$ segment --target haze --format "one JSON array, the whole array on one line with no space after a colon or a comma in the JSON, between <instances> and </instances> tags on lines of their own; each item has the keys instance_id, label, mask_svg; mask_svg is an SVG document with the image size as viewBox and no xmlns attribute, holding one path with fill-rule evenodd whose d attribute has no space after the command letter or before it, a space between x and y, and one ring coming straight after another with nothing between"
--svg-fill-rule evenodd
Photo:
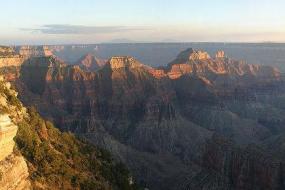
<instances>
[{"instance_id":1,"label":"haze","mask_svg":"<svg viewBox=\"0 0 285 190\"><path fill-rule=\"evenodd\" d=\"M113 42L230 42L285 42L285 37L284 33L285 27L284 23L285 17L285 13L283 10L285 6L285 2L281 0L270 1L268 0L238 0L234 1L222 0L203 0L205 1L181 0L172 1L168 0L142 0L138 1L130 0L108 0L110 1L88 0L81 1L75 0L70 0L60 1L56 0L42 1L35 0L23 1L11 0L1 2L0 33L0 43L8 45L29 44L71 44Z\"/></svg>"}]
</instances>

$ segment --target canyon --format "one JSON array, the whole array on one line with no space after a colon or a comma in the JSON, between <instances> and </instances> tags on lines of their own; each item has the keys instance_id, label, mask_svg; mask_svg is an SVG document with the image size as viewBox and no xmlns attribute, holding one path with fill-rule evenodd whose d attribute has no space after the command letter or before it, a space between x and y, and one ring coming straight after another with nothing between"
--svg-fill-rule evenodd
<instances>
[{"instance_id":1,"label":"canyon","mask_svg":"<svg viewBox=\"0 0 285 190\"><path fill-rule=\"evenodd\" d=\"M33 107L26 108L17 97L18 93L12 84L6 80L13 80L19 75L13 75L13 72L9 70L8 73L15 77L5 77L8 75L0 75L0 190L19 190L42 189L46 190L67 189L125 189L134 190L138 188L135 182L127 169L124 165L113 160L107 151L94 146L87 142L74 136L70 133L63 133L54 127L53 123L42 118ZM20 57L11 48L7 47L0 50L4 55L0 59L8 59L12 56ZM36 57L41 61L45 59L37 54L29 54L24 60L30 59L27 57ZM2 63L7 63L6 67L16 67L12 66L4 60ZM19 65L23 64L23 60Z\"/></svg>"},{"instance_id":2,"label":"canyon","mask_svg":"<svg viewBox=\"0 0 285 190\"><path fill-rule=\"evenodd\" d=\"M113 56L107 60L102 60L91 54L87 54L74 63L70 64L41 48L42 53L25 53L9 50L13 56L22 56L26 58L18 65L2 64L0 71L15 87L19 93L19 97L26 106L35 106L41 115L45 118L53 121L60 130L71 132L95 145L108 150L116 160L123 162L128 168L140 186L151 189L209 189L216 190L221 189L246 190L273 189L280 190L285 188L284 169L284 156L285 88L282 73L277 68L270 66L250 64L246 62L230 58L224 51L220 50L212 57L206 51L189 48L181 51L176 58L163 66L155 67L145 65L133 57L129 56ZM58 46L58 51L63 50Z\"/></svg>"}]
</instances>

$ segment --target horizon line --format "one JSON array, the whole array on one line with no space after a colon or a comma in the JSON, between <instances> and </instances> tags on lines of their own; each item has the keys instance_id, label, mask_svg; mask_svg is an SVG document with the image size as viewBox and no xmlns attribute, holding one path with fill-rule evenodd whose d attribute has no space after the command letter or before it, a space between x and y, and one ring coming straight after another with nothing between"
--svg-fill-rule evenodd
<instances>
[{"instance_id":1,"label":"horizon line","mask_svg":"<svg viewBox=\"0 0 285 190\"><path fill-rule=\"evenodd\" d=\"M28 44L24 43L16 44L7 44L3 43L2 45L0 42L0 46L53 46L57 45L58 46L63 45L61 46L74 45L110 45L129 44L191 44L189 43L196 44L203 43L208 44L212 43L213 44L285 44L285 41L255 41L257 42L251 41L240 41L242 42L236 41L230 41L232 42L227 41L223 42L224 41L187 41L183 42L179 41L173 41L169 42L157 41L150 42L146 41L142 41L134 42L136 41L132 42L110 42L90 43L58 43L34 44Z\"/></svg>"}]
</instances>

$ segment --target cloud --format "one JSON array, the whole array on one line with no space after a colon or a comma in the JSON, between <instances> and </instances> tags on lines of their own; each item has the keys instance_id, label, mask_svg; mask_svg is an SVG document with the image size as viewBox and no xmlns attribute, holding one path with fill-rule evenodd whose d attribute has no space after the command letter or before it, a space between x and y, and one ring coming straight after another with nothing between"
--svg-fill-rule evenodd
<instances>
[{"instance_id":1,"label":"cloud","mask_svg":"<svg viewBox=\"0 0 285 190\"><path fill-rule=\"evenodd\" d=\"M44 25L39 28L21 28L19 29L23 31L38 32L46 34L100 34L109 33L126 32L130 31L147 30L147 28L145 27L137 27L117 26L94 26L74 25L54 24L49 24L51 25Z\"/></svg>"}]
</instances>

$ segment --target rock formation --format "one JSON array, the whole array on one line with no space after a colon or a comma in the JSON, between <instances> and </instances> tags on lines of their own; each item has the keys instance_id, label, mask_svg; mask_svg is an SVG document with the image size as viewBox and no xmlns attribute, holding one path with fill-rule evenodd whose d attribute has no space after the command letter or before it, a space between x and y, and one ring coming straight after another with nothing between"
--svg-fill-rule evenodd
<instances>
[{"instance_id":1,"label":"rock formation","mask_svg":"<svg viewBox=\"0 0 285 190\"><path fill-rule=\"evenodd\" d=\"M34 57L40 57L49 56L53 56L51 50L49 50L48 46L27 46L11 47L4 46L0 47L0 68L9 67L19 67L27 61L27 59Z\"/></svg>"},{"instance_id":2,"label":"rock formation","mask_svg":"<svg viewBox=\"0 0 285 190\"><path fill-rule=\"evenodd\" d=\"M250 190L269 189L282 189L284 185L284 173L283 169L284 159L271 156L276 155L276 151L272 153L265 147L271 147L271 142L275 142L278 134L285 132L283 126L285 119L285 107L280 103L284 101L285 86L280 73L276 68L249 64L243 61L226 58L223 52L218 52L216 58L211 58L206 52L194 50L190 48L182 52L166 67L154 68L144 65L132 57L126 56L111 57L101 69L85 71L79 64L70 66L62 63L56 59L46 57L34 59L29 59L28 63L22 66L20 72L20 78L15 81L23 101L29 105L35 105L47 118L52 118L61 129L79 134L95 144L111 151L115 157L125 163L143 186L153 189L246 189Z\"/></svg>"},{"instance_id":3,"label":"rock formation","mask_svg":"<svg viewBox=\"0 0 285 190\"><path fill-rule=\"evenodd\" d=\"M113 69L118 69L128 67L136 67L142 65L136 61L133 57L125 56L115 56L111 58L108 62L112 70Z\"/></svg>"},{"instance_id":4,"label":"rock formation","mask_svg":"<svg viewBox=\"0 0 285 190\"><path fill-rule=\"evenodd\" d=\"M202 53L202 57L198 58L201 53L199 50L197 54L197 52L192 49L187 49L179 54L175 60L174 60L168 65L166 73L172 79L176 79L182 76L187 75L193 75L202 77L207 78L211 75L217 75L218 78L227 74L231 75L237 78L246 78L250 77L255 78L256 76L260 79L266 76L267 79L271 79L275 80L280 76L280 72L274 67L254 65L248 64L244 61L240 61L231 59L221 59L221 57L224 57L224 52L222 51L217 52L218 59L212 59L209 57L203 55L206 55L206 53ZM208 58L203 58L203 57L207 57Z\"/></svg>"},{"instance_id":5,"label":"rock formation","mask_svg":"<svg viewBox=\"0 0 285 190\"><path fill-rule=\"evenodd\" d=\"M47 46L21 46L16 48L16 52L18 52L18 54L24 57L34 57L51 56L52 54L52 53L48 48Z\"/></svg>"},{"instance_id":6,"label":"rock formation","mask_svg":"<svg viewBox=\"0 0 285 190\"><path fill-rule=\"evenodd\" d=\"M21 66L25 59L23 57L16 55L14 56L13 56L2 58L0 56L0 68L7 67L15 66L16 67Z\"/></svg>"},{"instance_id":7,"label":"rock formation","mask_svg":"<svg viewBox=\"0 0 285 190\"><path fill-rule=\"evenodd\" d=\"M100 189L104 190L115 189L125 189L136 190L137 186L135 180L124 165L121 163L115 162L106 150L99 149L83 140L80 140L70 133L63 133L56 129L50 121L46 121L38 114L34 108L28 108L27 110L17 98L17 92L11 89L11 84L4 81L4 77L0 76L0 172L0 190L17 190L40 189L52 190L73 189ZM50 67L54 67L57 65L53 65L49 62L50 56L43 64ZM34 66L38 64L37 61L43 59L37 58L36 62L32 62L27 65ZM57 58L52 61L59 61Z\"/></svg>"},{"instance_id":8,"label":"rock formation","mask_svg":"<svg viewBox=\"0 0 285 190\"><path fill-rule=\"evenodd\" d=\"M192 51L194 52L190 54L189 59L192 60L205 60L210 59L210 56L207 52L203 51Z\"/></svg>"},{"instance_id":9,"label":"rock formation","mask_svg":"<svg viewBox=\"0 0 285 190\"><path fill-rule=\"evenodd\" d=\"M16 67L21 65L23 63L24 59L24 58L15 52L14 48L5 46L1 46L3 47L0 47L0 68L6 67L10 67L12 66Z\"/></svg>"},{"instance_id":10,"label":"rock formation","mask_svg":"<svg viewBox=\"0 0 285 190\"><path fill-rule=\"evenodd\" d=\"M9 156L9 155L13 153L13 149L15 145L15 143L13 139L16 135L17 131L17 126L11 122L11 121L8 115L6 114L4 115L0 115L0 150L1 148L0 156L0 160L2 160Z\"/></svg>"},{"instance_id":11,"label":"rock formation","mask_svg":"<svg viewBox=\"0 0 285 190\"><path fill-rule=\"evenodd\" d=\"M0 46L0 54L1 58L3 56L9 56L14 54L15 52L13 48L12 47L4 46Z\"/></svg>"},{"instance_id":12,"label":"rock formation","mask_svg":"<svg viewBox=\"0 0 285 190\"><path fill-rule=\"evenodd\" d=\"M84 70L89 71L93 71L98 69L103 66L104 66L105 62L104 60L101 60L90 54L87 54L81 58L78 62L79 66Z\"/></svg>"},{"instance_id":13,"label":"rock formation","mask_svg":"<svg viewBox=\"0 0 285 190\"><path fill-rule=\"evenodd\" d=\"M219 59L220 58L225 58L225 52L221 50L217 52L215 57Z\"/></svg>"},{"instance_id":14,"label":"rock formation","mask_svg":"<svg viewBox=\"0 0 285 190\"><path fill-rule=\"evenodd\" d=\"M19 156L15 154L10 154L10 155L0 162L0 170L1 174L0 185L1 185L0 189L3 190L26 190L31 189L31 185L28 179L29 175L27 166L26 162L22 156Z\"/></svg>"},{"instance_id":15,"label":"rock formation","mask_svg":"<svg viewBox=\"0 0 285 190\"><path fill-rule=\"evenodd\" d=\"M1 113L0 116L0 190L27 190L32 188L28 179L29 175L27 165L23 157L18 153L14 152L15 147L15 143L13 139L15 138L17 131L18 127L11 121L8 114ZM7 105L7 101L6 97L0 94L1 109ZM6 90L10 90L10 87L9 83L2 84ZM3 79L1 76L1 83L3 83Z\"/></svg>"},{"instance_id":16,"label":"rock formation","mask_svg":"<svg viewBox=\"0 0 285 190\"><path fill-rule=\"evenodd\" d=\"M52 50L47 46L43 46L44 57L45 56L53 56Z\"/></svg>"}]
</instances>

